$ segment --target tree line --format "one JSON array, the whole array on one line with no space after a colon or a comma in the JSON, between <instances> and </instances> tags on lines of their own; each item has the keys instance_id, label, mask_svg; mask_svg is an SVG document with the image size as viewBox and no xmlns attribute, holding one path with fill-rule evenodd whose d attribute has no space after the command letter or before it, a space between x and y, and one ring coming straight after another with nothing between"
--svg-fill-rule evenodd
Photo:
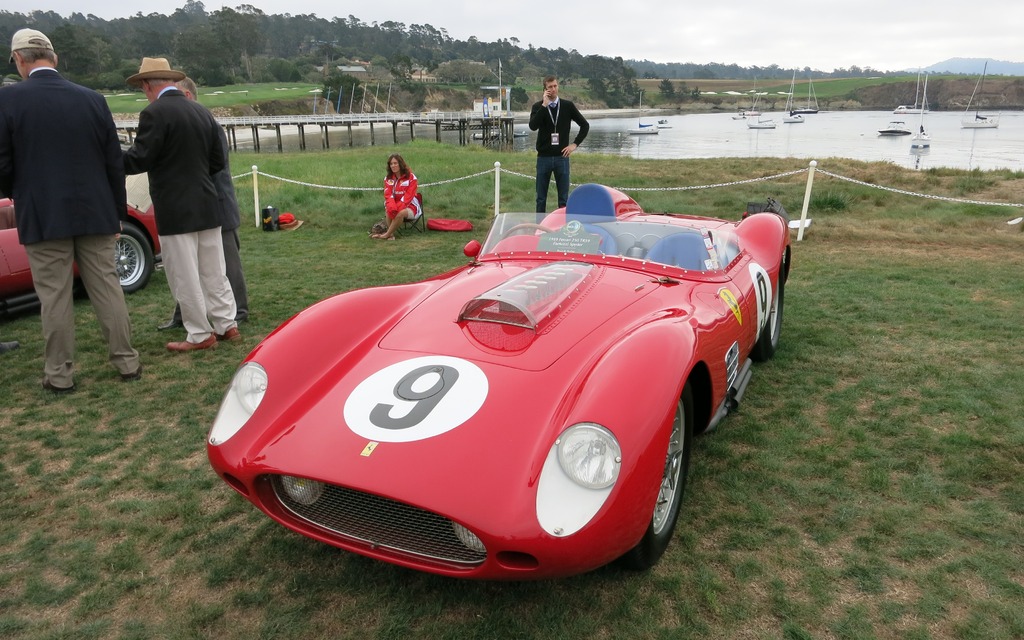
<instances>
[{"instance_id":1,"label":"tree line","mask_svg":"<svg viewBox=\"0 0 1024 640\"><path fill-rule=\"evenodd\" d=\"M525 86L536 88L547 73L586 84L593 97L614 108L633 105L637 100L636 71L619 58L582 54L575 50L522 47L516 37L487 43L474 38L455 40L441 27L396 22L366 23L355 17L325 19L313 15L269 15L251 4L208 12L201 1L190 0L170 15L153 13L109 20L77 12L65 17L51 11L33 11L27 14L0 11L0 38L7 40L20 28L29 27L44 31L56 45L60 71L73 81L100 90L124 90L124 79L136 72L142 57L165 57L204 86L217 86L245 83L308 81L336 87L360 81L340 74L337 66L368 62L377 74L386 72L389 80L411 86L415 72L430 74L436 81L475 85L497 84L499 73L505 86L513 86L513 100L526 101Z\"/></svg>"},{"instance_id":2,"label":"tree line","mask_svg":"<svg viewBox=\"0 0 1024 640\"><path fill-rule=\"evenodd\" d=\"M567 85L586 89L592 107L626 108L636 106L639 95L636 78L693 79L737 78L788 79L794 71L776 66L746 68L727 64L659 63L585 54L564 48L522 47L516 37L486 43L472 36L467 40L454 40L444 28L391 21L366 23L355 17L325 19L312 14L267 14L255 6L246 4L208 12L200 0L190 0L170 15L153 13L109 20L76 12L66 18L52 11L33 11L27 14L0 11L0 38L7 42L16 30L28 26L45 32L56 44L61 72L74 81L98 90L117 91L125 89L124 79L137 71L141 57L166 57L204 86L273 82L309 82L321 84L326 92L351 91L367 80L342 73L337 67L365 63L372 72L371 81L397 83L403 92L404 108L419 109L427 88L413 79L424 74L437 81L474 89L499 82L510 87L513 107L526 107L529 99L525 87L538 88L544 75L555 74ZM699 98L699 89L668 83L660 87L662 96L680 101ZM863 75L886 75L878 70L854 68L826 73L798 70L802 75L855 77Z\"/></svg>"}]
</instances>

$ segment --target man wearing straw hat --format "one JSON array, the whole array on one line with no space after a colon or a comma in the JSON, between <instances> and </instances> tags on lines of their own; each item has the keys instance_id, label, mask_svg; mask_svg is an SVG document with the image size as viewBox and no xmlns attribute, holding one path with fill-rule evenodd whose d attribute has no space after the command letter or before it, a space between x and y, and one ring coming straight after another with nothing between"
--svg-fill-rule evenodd
<instances>
[{"instance_id":1,"label":"man wearing straw hat","mask_svg":"<svg viewBox=\"0 0 1024 640\"><path fill-rule=\"evenodd\" d=\"M141 378L142 368L138 352L132 347L130 319L114 261L116 237L127 214L124 174L116 128L104 98L95 91L70 83L56 71L57 57L49 37L34 29L20 29L12 37L11 56L23 81L0 90L0 191L14 198L19 241L25 246L34 285L41 304L41 323L45 346L43 388L55 394L74 391L75 331L72 264L75 260L109 351L109 360L125 382Z\"/></svg>"},{"instance_id":2,"label":"man wearing straw hat","mask_svg":"<svg viewBox=\"0 0 1024 640\"><path fill-rule=\"evenodd\" d=\"M222 141L224 145L225 167L213 177L220 204L218 211L221 224L222 240L227 275L236 305L236 322L241 323L248 319L248 303L247 286L243 271L240 253L240 240L239 231L241 220L228 158L228 148L225 132L221 129ZM198 88L189 76L175 83L189 100L198 100ZM161 331L183 327L180 305L176 305L170 319L156 328Z\"/></svg>"},{"instance_id":3,"label":"man wearing straw hat","mask_svg":"<svg viewBox=\"0 0 1024 640\"><path fill-rule=\"evenodd\" d=\"M235 318L236 306L226 274L218 209L220 204L212 176L226 167L220 126L204 106L188 99L174 84L186 77L182 71L172 70L166 58L143 58L139 72L126 79L128 84L141 87L150 103L140 114L138 133L132 146L124 154L124 169L129 174L148 172L150 189L163 256L164 268L172 294L181 308L182 320L188 335L185 341L168 343L166 348L174 353L212 348L220 341L241 339Z\"/></svg>"}]
</instances>

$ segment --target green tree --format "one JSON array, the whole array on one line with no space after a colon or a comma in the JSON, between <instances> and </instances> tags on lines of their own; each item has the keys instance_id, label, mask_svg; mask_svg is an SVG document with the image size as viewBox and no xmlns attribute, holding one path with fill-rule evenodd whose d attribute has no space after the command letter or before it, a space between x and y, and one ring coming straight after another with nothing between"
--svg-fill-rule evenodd
<instances>
[{"instance_id":1,"label":"green tree","mask_svg":"<svg viewBox=\"0 0 1024 640\"><path fill-rule=\"evenodd\" d=\"M511 102L514 108L523 108L529 104L529 98L528 94L524 88L520 86L513 86L510 93Z\"/></svg>"},{"instance_id":2,"label":"green tree","mask_svg":"<svg viewBox=\"0 0 1024 640\"><path fill-rule=\"evenodd\" d=\"M675 97L675 89L673 83L669 79L664 78L659 85L659 89L662 96L668 99L671 99Z\"/></svg>"},{"instance_id":3,"label":"green tree","mask_svg":"<svg viewBox=\"0 0 1024 640\"><path fill-rule=\"evenodd\" d=\"M241 65L241 70L247 80L251 82L253 78L252 57L264 50L266 40L260 28L259 18L265 16L261 10L250 5L240 5L237 12L227 7L212 14L210 21L214 33L220 39L221 45L229 71L232 75L241 75L237 65Z\"/></svg>"}]
</instances>

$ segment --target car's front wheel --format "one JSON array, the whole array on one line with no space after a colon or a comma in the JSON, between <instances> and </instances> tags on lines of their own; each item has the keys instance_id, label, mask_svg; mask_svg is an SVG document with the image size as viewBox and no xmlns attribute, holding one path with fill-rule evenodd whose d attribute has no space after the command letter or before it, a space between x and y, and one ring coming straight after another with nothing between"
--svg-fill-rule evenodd
<instances>
[{"instance_id":1,"label":"car's front wheel","mask_svg":"<svg viewBox=\"0 0 1024 640\"><path fill-rule=\"evenodd\" d=\"M693 398L691 386L687 383L678 402L669 439L662 478L652 516L647 528L639 543L620 558L626 567L637 570L646 570L655 565L663 554L671 540L679 514L688 476L693 428Z\"/></svg>"},{"instance_id":2,"label":"car's front wheel","mask_svg":"<svg viewBox=\"0 0 1024 640\"><path fill-rule=\"evenodd\" d=\"M148 240L141 230L129 223L125 223L121 233L115 244L115 258L116 270L122 287L125 293L132 293L144 287L148 282L155 268L155 258Z\"/></svg>"}]
</instances>

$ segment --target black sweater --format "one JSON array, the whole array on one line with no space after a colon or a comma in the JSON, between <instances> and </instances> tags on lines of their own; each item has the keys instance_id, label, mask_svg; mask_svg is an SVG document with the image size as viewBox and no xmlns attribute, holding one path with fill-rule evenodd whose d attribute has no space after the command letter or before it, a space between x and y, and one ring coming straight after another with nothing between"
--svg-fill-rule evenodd
<instances>
[{"instance_id":1,"label":"black sweater","mask_svg":"<svg viewBox=\"0 0 1024 640\"><path fill-rule=\"evenodd\" d=\"M573 102L560 98L557 113L557 126L552 117L556 113L545 106L539 101L532 106L529 122L529 128L538 132L536 147L539 156L557 156L562 154L562 150L570 144L569 140L571 123L575 122L579 127L579 131L572 143L578 146L582 143L589 131L589 124ZM557 130L559 137L559 146L551 145L551 134Z\"/></svg>"}]
</instances>

